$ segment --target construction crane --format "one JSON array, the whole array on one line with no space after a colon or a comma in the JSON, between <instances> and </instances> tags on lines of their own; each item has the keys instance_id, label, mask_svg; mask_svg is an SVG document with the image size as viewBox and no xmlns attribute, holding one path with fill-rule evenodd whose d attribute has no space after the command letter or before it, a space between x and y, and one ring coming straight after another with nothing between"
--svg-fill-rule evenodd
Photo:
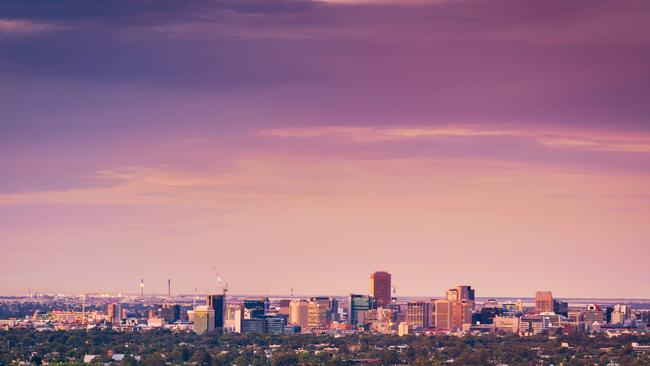
<instances>
[{"instance_id":1,"label":"construction crane","mask_svg":"<svg viewBox=\"0 0 650 366\"><path fill-rule=\"evenodd\" d=\"M228 290L228 283L224 283L217 270L215 266L213 264L212 268L217 278L217 282L219 289L223 294L225 299L226 294Z\"/></svg>"}]
</instances>

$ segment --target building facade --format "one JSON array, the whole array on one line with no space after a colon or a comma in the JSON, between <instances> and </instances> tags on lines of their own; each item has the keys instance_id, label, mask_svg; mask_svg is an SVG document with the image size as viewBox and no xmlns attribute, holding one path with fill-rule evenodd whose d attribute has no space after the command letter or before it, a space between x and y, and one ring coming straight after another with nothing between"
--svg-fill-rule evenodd
<instances>
[{"instance_id":1,"label":"building facade","mask_svg":"<svg viewBox=\"0 0 650 366\"><path fill-rule=\"evenodd\" d=\"M408 325L409 329L416 330L423 330L430 327L431 312L430 307L430 303L425 301L416 301L412 302L408 302L406 309L406 316L405 323Z\"/></svg>"},{"instance_id":2,"label":"building facade","mask_svg":"<svg viewBox=\"0 0 650 366\"><path fill-rule=\"evenodd\" d=\"M535 297L535 311L537 314L553 312L554 310L554 306L553 297L551 291L537 291Z\"/></svg>"},{"instance_id":3,"label":"building facade","mask_svg":"<svg viewBox=\"0 0 650 366\"><path fill-rule=\"evenodd\" d=\"M391 274L387 272L382 271L378 271L370 274L370 292L376 300L376 307L388 308L391 302L391 290L392 282Z\"/></svg>"},{"instance_id":4,"label":"building facade","mask_svg":"<svg viewBox=\"0 0 650 366\"><path fill-rule=\"evenodd\" d=\"M214 330L215 319L215 311L211 308L207 306L197 306L194 310L194 324L193 328L196 333L201 334L206 332L210 332Z\"/></svg>"},{"instance_id":5,"label":"building facade","mask_svg":"<svg viewBox=\"0 0 650 366\"><path fill-rule=\"evenodd\" d=\"M305 300L293 300L290 304L289 324L299 326L303 329L308 328L309 316L309 302Z\"/></svg>"}]
</instances>

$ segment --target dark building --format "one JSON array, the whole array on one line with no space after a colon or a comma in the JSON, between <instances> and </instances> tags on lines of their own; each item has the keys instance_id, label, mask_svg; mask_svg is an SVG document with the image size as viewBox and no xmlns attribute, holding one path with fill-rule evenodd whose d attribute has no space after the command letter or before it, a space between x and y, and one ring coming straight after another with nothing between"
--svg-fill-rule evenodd
<instances>
[{"instance_id":1,"label":"dark building","mask_svg":"<svg viewBox=\"0 0 650 366\"><path fill-rule=\"evenodd\" d=\"M260 333L267 333L267 320L260 318L256 318L254 319L242 319L241 326L241 334Z\"/></svg>"},{"instance_id":2,"label":"dark building","mask_svg":"<svg viewBox=\"0 0 650 366\"><path fill-rule=\"evenodd\" d=\"M220 294L215 294L213 295L208 295L206 299L206 304L209 308L214 309L215 313L215 318L214 316L215 321L214 326L215 330L222 330L224 325L225 301L224 295Z\"/></svg>"},{"instance_id":3,"label":"dark building","mask_svg":"<svg viewBox=\"0 0 650 366\"><path fill-rule=\"evenodd\" d=\"M611 323L612 314L615 308L607 306L605 313L605 319L607 323Z\"/></svg>"},{"instance_id":4,"label":"dark building","mask_svg":"<svg viewBox=\"0 0 650 366\"><path fill-rule=\"evenodd\" d=\"M555 314L562 315L566 317L568 317L568 303L560 300L554 299L553 302L553 311Z\"/></svg>"},{"instance_id":5,"label":"dark building","mask_svg":"<svg viewBox=\"0 0 650 366\"><path fill-rule=\"evenodd\" d=\"M284 325L283 332L285 334L297 334L301 333L301 327L298 325L286 325L285 327Z\"/></svg>"},{"instance_id":6,"label":"dark building","mask_svg":"<svg viewBox=\"0 0 650 366\"><path fill-rule=\"evenodd\" d=\"M263 318L268 311L269 303L268 299L248 299L244 301L244 309L248 314L248 318L252 319L256 319Z\"/></svg>"},{"instance_id":7,"label":"dark building","mask_svg":"<svg viewBox=\"0 0 650 366\"><path fill-rule=\"evenodd\" d=\"M160 310L160 316L164 319L165 323L171 324L176 322L181 319L181 306L178 304L163 304Z\"/></svg>"},{"instance_id":8,"label":"dark building","mask_svg":"<svg viewBox=\"0 0 650 366\"><path fill-rule=\"evenodd\" d=\"M284 334L284 329L288 322L288 316L283 314L276 314L278 315L266 316L264 318L266 321L266 330L268 333L279 334Z\"/></svg>"},{"instance_id":9,"label":"dark building","mask_svg":"<svg viewBox=\"0 0 650 366\"><path fill-rule=\"evenodd\" d=\"M480 312L476 312L472 314L472 323L475 324L478 322L480 324L493 324L493 320L495 316L503 315L505 309L493 307L483 307Z\"/></svg>"},{"instance_id":10,"label":"dark building","mask_svg":"<svg viewBox=\"0 0 650 366\"><path fill-rule=\"evenodd\" d=\"M339 306L338 300L336 298L332 298L331 301L331 307L330 305L331 311L331 320L335 321L339 321L340 319Z\"/></svg>"}]
</instances>

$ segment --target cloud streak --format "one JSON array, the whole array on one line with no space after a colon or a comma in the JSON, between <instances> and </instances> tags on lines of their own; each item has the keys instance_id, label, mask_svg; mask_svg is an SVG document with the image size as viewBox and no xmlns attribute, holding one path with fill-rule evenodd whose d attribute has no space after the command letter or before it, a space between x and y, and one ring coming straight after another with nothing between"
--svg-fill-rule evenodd
<instances>
[{"instance_id":1,"label":"cloud streak","mask_svg":"<svg viewBox=\"0 0 650 366\"><path fill-rule=\"evenodd\" d=\"M561 134L550 132L525 130L492 129L481 126L465 126L461 124L457 126L452 125L444 127L393 127L382 127L378 128L368 127L335 126L296 128L281 128L255 131L257 135L266 137L287 138L310 138L339 139L359 143L367 143L387 141L414 140L433 140L461 138L516 138L532 140L550 148L570 148L599 151L646 153L650 153L650 136L629 135L613 133L568 132Z\"/></svg>"}]
</instances>

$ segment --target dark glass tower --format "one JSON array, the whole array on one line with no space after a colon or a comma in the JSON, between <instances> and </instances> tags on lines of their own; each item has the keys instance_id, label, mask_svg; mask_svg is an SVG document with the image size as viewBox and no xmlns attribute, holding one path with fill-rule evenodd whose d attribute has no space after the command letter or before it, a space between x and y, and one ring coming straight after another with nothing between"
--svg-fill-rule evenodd
<instances>
[{"instance_id":1,"label":"dark glass tower","mask_svg":"<svg viewBox=\"0 0 650 366\"><path fill-rule=\"evenodd\" d=\"M224 324L225 302L225 296L221 294L215 294L213 295L208 295L206 299L206 305L215 311L215 322L214 326L217 331L223 329Z\"/></svg>"}]
</instances>

